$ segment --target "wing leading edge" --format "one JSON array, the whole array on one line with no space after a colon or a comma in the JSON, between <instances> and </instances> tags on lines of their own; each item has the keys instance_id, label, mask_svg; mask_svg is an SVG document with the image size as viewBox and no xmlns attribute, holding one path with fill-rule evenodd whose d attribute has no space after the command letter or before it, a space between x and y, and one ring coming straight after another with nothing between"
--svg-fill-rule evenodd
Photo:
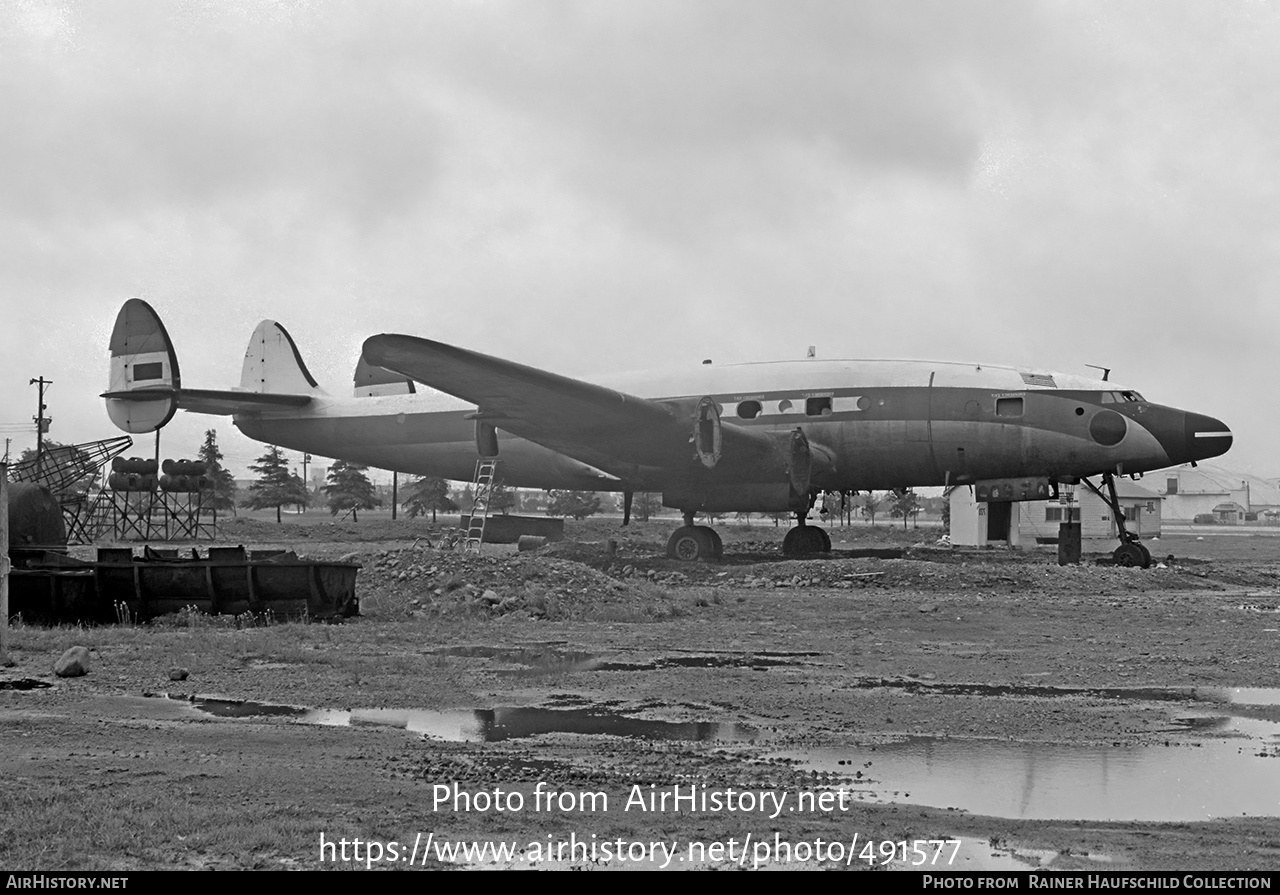
<instances>
[{"instance_id":1,"label":"wing leading edge","mask_svg":"<svg viewBox=\"0 0 1280 895\"><path fill-rule=\"evenodd\" d=\"M365 341L362 354L369 363L389 369L478 406L476 418L516 435L611 471L629 465L696 471L697 455L692 445L698 400L656 401L428 339L383 333ZM743 464L755 467L778 458L775 439L737 426L722 427L723 473Z\"/></svg>"}]
</instances>

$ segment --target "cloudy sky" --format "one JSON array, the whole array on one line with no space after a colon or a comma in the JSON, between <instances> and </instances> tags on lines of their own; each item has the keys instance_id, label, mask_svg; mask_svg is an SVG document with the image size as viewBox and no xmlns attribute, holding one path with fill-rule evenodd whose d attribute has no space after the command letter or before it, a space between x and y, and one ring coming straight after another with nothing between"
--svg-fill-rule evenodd
<instances>
[{"instance_id":1,"label":"cloudy sky","mask_svg":"<svg viewBox=\"0 0 1280 895\"><path fill-rule=\"evenodd\" d=\"M1152 400L1220 416L1238 433L1227 466L1280 476L1277 335L1280 331L1280 9L1275 2L1031 2L604 0L581 2L9 2L0 7L0 428L17 450L34 444L35 376L51 379L52 439L80 442L116 434L101 405L109 330L125 298L144 297L166 320L189 387L236 385L246 340L259 319L277 319L290 330L322 386L347 394L361 342L377 331L421 334L580 377L615 369L800 357L811 343L823 357L919 357L1017 364L1081 373L1098 363ZM261 453L224 419L180 414L165 432L166 455L191 454L212 424L235 468Z\"/></svg>"}]
</instances>

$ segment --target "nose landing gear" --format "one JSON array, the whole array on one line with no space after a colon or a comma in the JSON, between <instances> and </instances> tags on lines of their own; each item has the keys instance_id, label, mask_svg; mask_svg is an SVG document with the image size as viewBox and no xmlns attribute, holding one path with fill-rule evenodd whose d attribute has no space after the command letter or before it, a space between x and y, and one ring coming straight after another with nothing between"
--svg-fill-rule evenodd
<instances>
[{"instance_id":1,"label":"nose landing gear","mask_svg":"<svg viewBox=\"0 0 1280 895\"><path fill-rule=\"evenodd\" d=\"M1087 478L1080 479L1085 485L1107 503L1113 514L1121 544L1113 553L1113 561L1116 566L1149 568L1152 560L1150 552L1146 546L1141 543L1138 535L1128 530L1125 524L1126 517L1120 506L1116 492L1113 473L1107 472L1102 474L1103 483L1107 490L1106 495Z\"/></svg>"}]
</instances>

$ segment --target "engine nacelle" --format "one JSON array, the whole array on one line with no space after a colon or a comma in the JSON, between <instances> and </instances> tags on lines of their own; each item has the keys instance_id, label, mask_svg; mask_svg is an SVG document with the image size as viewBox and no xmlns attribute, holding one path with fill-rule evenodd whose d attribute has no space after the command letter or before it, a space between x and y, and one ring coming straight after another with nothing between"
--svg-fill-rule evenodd
<instances>
[{"instance_id":1,"label":"engine nacelle","mask_svg":"<svg viewBox=\"0 0 1280 895\"><path fill-rule=\"evenodd\" d=\"M719 405L710 397L703 397L697 404L694 415L694 423L692 440L697 458L705 468L710 469L715 467L721 456L723 439Z\"/></svg>"}]
</instances>

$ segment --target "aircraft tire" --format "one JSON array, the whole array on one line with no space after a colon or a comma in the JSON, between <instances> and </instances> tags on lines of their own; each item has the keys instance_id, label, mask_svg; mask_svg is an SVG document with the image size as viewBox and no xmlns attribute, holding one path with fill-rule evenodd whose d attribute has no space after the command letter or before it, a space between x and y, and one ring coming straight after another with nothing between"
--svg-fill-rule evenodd
<instances>
[{"instance_id":1,"label":"aircraft tire","mask_svg":"<svg viewBox=\"0 0 1280 895\"><path fill-rule=\"evenodd\" d=\"M832 549L832 544L830 536L826 529L819 527L815 527L815 530L820 533L821 541L821 548L816 552L826 553L830 553Z\"/></svg>"},{"instance_id":2,"label":"aircraft tire","mask_svg":"<svg viewBox=\"0 0 1280 895\"><path fill-rule=\"evenodd\" d=\"M1135 567L1148 568L1150 564L1150 554L1141 544L1133 542L1120 545L1113 553L1113 558L1115 565L1125 567Z\"/></svg>"},{"instance_id":3,"label":"aircraft tire","mask_svg":"<svg viewBox=\"0 0 1280 895\"><path fill-rule=\"evenodd\" d=\"M783 545L783 554L787 557L795 557L803 555L802 546L805 537L801 533L802 529L798 527L793 527L787 533L784 538Z\"/></svg>"},{"instance_id":4,"label":"aircraft tire","mask_svg":"<svg viewBox=\"0 0 1280 895\"><path fill-rule=\"evenodd\" d=\"M667 557L686 562L691 562L713 558L715 553L715 541L708 534L709 529L698 526L682 526L673 532L668 542Z\"/></svg>"},{"instance_id":5,"label":"aircraft tire","mask_svg":"<svg viewBox=\"0 0 1280 895\"><path fill-rule=\"evenodd\" d=\"M799 557L828 552L831 548L831 542L825 530L820 527L807 525L793 527L784 538L783 547L784 556L791 557Z\"/></svg>"},{"instance_id":6,"label":"aircraft tire","mask_svg":"<svg viewBox=\"0 0 1280 895\"><path fill-rule=\"evenodd\" d=\"M723 542L721 538L715 530L707 526L696 526L697 530L704 532L710 539L713 545L711 557L717 560L721 559L723 555Z\"/></svg>"}]
</instances>

